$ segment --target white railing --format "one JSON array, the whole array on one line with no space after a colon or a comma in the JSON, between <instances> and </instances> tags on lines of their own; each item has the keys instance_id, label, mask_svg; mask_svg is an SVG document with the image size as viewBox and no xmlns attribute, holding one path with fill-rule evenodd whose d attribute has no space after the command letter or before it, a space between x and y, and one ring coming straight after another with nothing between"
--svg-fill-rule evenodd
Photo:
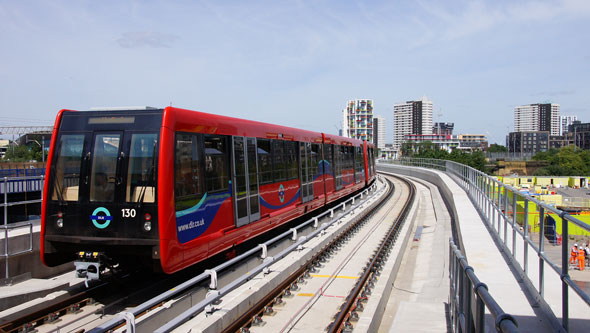
<instances>
[{"instance_id":1,"label":"white railing","mask_svg":"<svg viewBox=\"0 0 590 333\"><path fill-rule=\"evenodd\" d=\"M428 159L401 159L393 161L394 164L431 168L446 172L465 190L489 227L503 244L504 250L512 256L514 262L518 264L540 297L548 304L554 300L545 298L546 268L553 270L557 275L561 284L561 326L567 331L569 327L570 308L569 293L572 289L586 305L590 305L590 296L572 278L569 273L578 266L570 267L570 250L574 243L581 243L590 239L590 225L567 213L537 199L484 173L471 167L451 161ZM529 253L531 249L538 259L538 268L529 266ZM581 267L585 267L584 262Z\"/></svg>"},{"instance_id":2,"label":"white railing","mask_svg":"<svg viewBox=\"0 0 590 333\"><path fill-rule=\"evenodd\" d=\"M160 295L139 305L128 312L121 313L109 321L89 331L92 332L106 332L124 323L133 329L136 317L151 308L172 298L204 281L209 280L209 291L206 298L189 308L178 316L170 320L163 326L159 328L156 332L169 332L201 311L210 309L212 304L259 273L268 270L268 267L284 257L289 253L298 249L305 243L314 237L320 234L343 217L354 212L357 207L363 206L364 199L371 193L376 194L377 182L369 187L353 197L291 229L214 268L206 270L199 275L179 285ZM224 286L219 286L217 282L217 275L236 264L254 255L258 255L262 262L246 274L240 277ZM285 249L271 256L268 255L268 249L271 245L288 238L292 240L292 244ZM315 230L306 236L298 237L298 232L310 226ZM319 224L319 218L330 217L330 221ZM336 211L344 212L338 219L334 219Z\"/></svg>"}]
</instances>

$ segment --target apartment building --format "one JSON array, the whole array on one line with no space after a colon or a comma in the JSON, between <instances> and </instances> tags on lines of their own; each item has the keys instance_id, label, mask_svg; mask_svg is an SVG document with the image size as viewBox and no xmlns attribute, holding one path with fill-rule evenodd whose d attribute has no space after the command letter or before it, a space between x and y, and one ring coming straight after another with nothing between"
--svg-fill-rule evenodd
<instances>
[{"instance_id":1,"label":"apartment building","mask_svg":"<svg viewBox=\"0 0 590 333\"><path fill-rule=\"evenodd\" d=\"M394 137L393 148L395 151L399 151L406 135L410 134L423 135L427 135L432 134L433 122L432 111L433 113L433 103L424 96L421 100L413 101L408 101L404 103L394 104Z\"/></svg>"}]
</instances>

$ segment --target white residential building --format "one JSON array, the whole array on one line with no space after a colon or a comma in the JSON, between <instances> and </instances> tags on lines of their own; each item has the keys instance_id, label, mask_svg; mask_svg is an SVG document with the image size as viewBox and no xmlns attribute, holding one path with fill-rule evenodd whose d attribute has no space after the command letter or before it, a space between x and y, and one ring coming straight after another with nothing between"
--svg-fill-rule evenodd
<instances>
[{"instance_id":1,"label":"white residential building","mask_svg":"<svg viewBox=\"0 0 590 333\"><path fill-rule=\"evenodd\" d=\"M565 135L568 131L568 126L573 124L577 119L577 116L573 115L568 115L570 116L561 116L561 122L560 135Z\"/></svg>"},{"instance_id":2,"label":"white residential building","mask_svg":"<svg viewBox=\"0 0 590 333\"><path fill-rule=\"evenodd\" d=\"M534 104L518 106L514 107L514 131L517 132L540 131L546 131L555 136L560 135L561 129L560 108L559 104L549 104Z\"/></svg>"},{"instance_id":3,"label":"white residential building","mask_svg":"<svg viewBox=\"0 0 590 333\"><path fill-rule=\"evenodd\" d=\"M394 138L393 147L394 151L399 151L406 135L411 134L427 135L432 134L433 122L433 117L432 113L433 109L433 103L424 96L421 100L415 101L407 101L406 103L394 104Z\"/></svg>"},{"instance_id":4,"label":"white residential building","mask_svg":"<svg viewBox=\"0 0 590 333\"><path fill-rule=\"evenodd\" d=\"M373 142L378 149L384 149L385 147L386 128L385 125L385 118L381 116L374 116L373 119Z\"/></svg>"},{"instance_id":5,"label":"white residential building","mask_svg":"<svg viewBox=\"0 0 590 333\"><path fill-rule=\"evenodd\" d=\"M342 136L356 139L365 140L369 142L373 142L373 100L367 99L357 99L348 101L346 108L342 110Z\"/></svg>"}]
</instances>

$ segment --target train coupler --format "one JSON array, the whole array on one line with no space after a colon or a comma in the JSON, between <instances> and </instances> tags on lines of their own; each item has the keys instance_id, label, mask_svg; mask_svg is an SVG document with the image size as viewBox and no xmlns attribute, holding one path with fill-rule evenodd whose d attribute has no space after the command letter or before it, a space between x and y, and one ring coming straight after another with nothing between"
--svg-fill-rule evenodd
<instances>
[{"instance_id":1,"label":"train coupler","mask_svg":"<svg viewBox=\"0 0 590 333\"><path fill-rule=\"evenodd\" d=\"M88 288L88 282L94 280L100 280L101 273L103 273L106 267L105 262L106 257L103 253L97 252L87 252L81 251L77 253L77 259L74 263L76 271L76 276L80 278L86 278L85 284Z\"/></svg>"}]
</instances>

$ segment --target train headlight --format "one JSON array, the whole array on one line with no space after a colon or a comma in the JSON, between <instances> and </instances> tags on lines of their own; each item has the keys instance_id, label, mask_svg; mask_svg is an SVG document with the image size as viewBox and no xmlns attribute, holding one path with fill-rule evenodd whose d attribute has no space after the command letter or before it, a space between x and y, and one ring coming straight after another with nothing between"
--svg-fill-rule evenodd
<instances>
[{"instance_id":1,"label":"train headlight","mask_svg":"<svg viewBox=\"0 0 590 333\"><path fill-rule=\"evenodd\" d=\"M144 230L149 232L150 231L152 226L151 227L151 223L150 221L146 221L143 226Z\"/></svg>"},{"instance_id":2,"label":"train headlight","mask_svg":"<svg viewBox=\"0 0 590 333\"><path fill-rule=\"evenodd\" d=\"M62 228L63 226L63 218L58 218L56 222L58 228Z\"/></svg>"}]
</instances>

